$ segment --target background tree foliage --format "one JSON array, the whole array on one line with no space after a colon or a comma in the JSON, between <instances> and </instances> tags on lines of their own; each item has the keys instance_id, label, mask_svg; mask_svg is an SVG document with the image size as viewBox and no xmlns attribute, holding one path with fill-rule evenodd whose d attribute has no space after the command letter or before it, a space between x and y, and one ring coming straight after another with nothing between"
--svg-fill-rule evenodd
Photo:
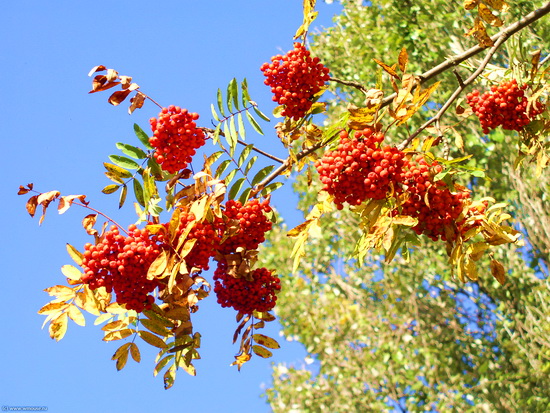
<instances>
[{"instance_id":1,"label":"background tree foliage","mask_svg":"<svg viewBox=\"0 0 550 413\"><path fill-rule=\"evenodd\" d=\"M302 366L274 365L273 386L265 394L275 412L306 411L348 412L385 411L391 404L405 411L550 411L550 285L547 278L550 253L550 212L548 205L550 178L547 169L537 178L534 165L524 162L515 170L517 133L498 130L482 137L477 117L461 120L450 110L443 121L455 128L459 137L449 149L454 157L474 153L467 166L485 169L487 178L471 178L465 184L480 196L488 194L508 204L526 240L525 248L501 247L495 256L508 270L508 282L502 287L488 275L473 283L463 284L452 279L446 256L441 246L427 240L413 250L410 261L398 257L390 264L383 264L383 258L371 252L364 264L349 260L359 233L357 217L346 210L336 211L321 221L321 231L310 239L298 273L292 273L292 259L280 252L292 250L294 241L288 238L285 224L273 230L261 255L264 264L279 271L283 287L276 311L282 323L285 339L300 341L309 353ZM343 9L331 27L312 35L311 50L329 67L334 78L352 79L369 88L376 86L380 72L373 57L390 64L396 61L400 48L405 47L410 57L409 72L419 74L476 44L473 39L464 37L474 19L461 6L461 2L388 0L371 2L342 1ZM520 74L527 69L535 46L548 54L550 43L550 26L545 18L505 42L475 86L483 90L512 71ZM351 101L360 106L363 95L359 90L331 82L332 98L327 118L335 120ZM294 188L300 199L299 207L306 216L321 187L315 176L310 185L306 174L297 175ZM441 104L457 86L457 76L449 70L434 79L442 83L430 100ZM505 18L506 25L544 4L540 1L509 1L510 9ZM457 67L458 75L465 78L483 57L478 55ZM417 126L412 122L410 132L434 114L437 104L427 106L424 119L417 115ZM386 137L399 143L406 135L400 136ZM483 268L489 268L488 257Z\"/></svg>"}]
</instances>

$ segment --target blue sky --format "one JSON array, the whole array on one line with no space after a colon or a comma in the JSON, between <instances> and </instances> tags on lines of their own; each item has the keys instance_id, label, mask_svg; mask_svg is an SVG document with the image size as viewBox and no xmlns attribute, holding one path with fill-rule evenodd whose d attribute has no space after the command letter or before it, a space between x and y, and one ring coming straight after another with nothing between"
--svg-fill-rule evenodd
<instances>
[{"instance_id":1,"label":"blue sky","mask_svg":"<svg viewBox=\"0 0 550 413\"><path fill-rule=\"evenodd\" d=\"M138 143L131 130L134 121L146 129L150 117L158 115L158 108L149 103L129 117L125 104L115 108L107 103L108 93L89 95L92 80L86 75L93 66L101 64L133 77L143 91L165 106L176 104L201 114L200 125L209 127L210 109L218 87L225 88L230 79L247 77L251 95L268 114L275 107L258 67L271 56L291 48L293 34L302 21L301 0L256 1L206 1L122 2L110 3L63 1L24 1L5 3L0 18L1 51L0 56L0 133L4 151L0 189L6 198L0 205L1 249L4 265L0 286L1 373L0 406L47 406L49 412L135 412L192 410L196 412L266 412L271 410L259 396L270 380L271 362L300 363L305 353L300 344L284 342L271 361L255 358L240 371L230 365L237 350L230 342L236 325L233 310L219 308L213 298L205 301L195 319L195 329L203 334L201 360L196 362L197 378L180 371L174 388L164 391L161 377L152 377L155 351L143 344L141 364L131 362L119 373L110 359L118 344L101 342L102 333L89 317L85 328L70 323L66 337L58 344L50 339L37 310L49 300L43 289L65 281L59 267L70 262L64 246L68 242L79 247L90 240L79 224L88 211L75 207L62 216L50 210L42 227L24 211L25 198L16 196L18 185L33 182L37 191L60 190L64 195L86 193L92 205L127 225L136 220L131 207L117 212L116 199L99 193L109 182L103 175L102 164L109 154L116 153L115 142ZM292 225L300 220L291 191L283 188L274 197L274 204ZM259 146L283 157L285 152L267 125L266 136L253 140ZM328 25L339 6L319 4L320 16L313 26ZM274 326L268 333L276 337L279 331Z\"/></svg>"}]
</instances>

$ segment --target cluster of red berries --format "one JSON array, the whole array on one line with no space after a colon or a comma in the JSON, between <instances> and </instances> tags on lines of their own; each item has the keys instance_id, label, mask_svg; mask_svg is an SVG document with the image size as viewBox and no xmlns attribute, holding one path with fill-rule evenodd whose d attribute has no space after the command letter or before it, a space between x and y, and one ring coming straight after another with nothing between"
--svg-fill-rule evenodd
<instances>
[{"instance_id":1,"label":"cluster of red berries","mask_svg":"<svg viewBox=\"0 0 550 413\"><path fill-rule=\"evenodd\" d=\"M125 304L127 309L139 312L150 308L155 298L149 294L159 285L157 280L147 280L147 273L150 266L160 253L160 249L156 242L156 237L150 235L147 229L137 229L135 225L131 225L128 229L128 236L121 235L117 227L113 226L104 235L101 241L97 245L86 244L82 265L84 272L82 279L92 290L103 286L110 294L113 290L116 294L116 301L120 304Z\"/></svg>"},{"instance_id":2,"label":"cluster of red berries","mask_svg":"<svg viewBox=\"0 0 550 413\"><path fill-rule=\"evenodd\" d=\"M251 282L244 277L236 278L227 273L227 265L224 261L220 261L214 275L215 283L214 290L217 296L218 303L223 307L232 307L237 311L247 314L251 314L255 311L264 312L270 311L275 306L277 298L276 294L281 289L280 284L280 279L265 268L259 268L251 272Z\"/></svg>"},{"instance_id":3,"label":"cluster of red berries","mask_svg":"<svg viewBox=\"0 0 550 413\"><path fill-rule=\"evenodd\" d=\"M418 234L425 234L433 240L446 239L445 226L450 225L458 219L463 210L464 200L470 197L469 192L463 189L452 193L443 181L434 181L433 177L442 170L442 166L435 160L430 165L422 155L418 155L415 159L408 160L403 174L403 187L401 191L407 192L409 196L402 206L402 214L418 218L418 224L412 229Z\"/></svg>"},{"instance_id":4,"label":"cluster of red berries","mask_svg":"<svg viewBox=\"0 0 550 413\"><path fill-rule=\"evenodd\" d=\"M261 202L257 199L250 199L243 206L240 201L230 200L225 204L225 215L231 220L239 220L239 227L235 234L226 239L219 247L219 251L226 254L234 252L239 246L247 250L256 250L260 244L265 241L265 233L273 227L266 214L272 210L267 199Z\"/></svg>"},{"instance_id":5,"label":"cluster of red berries","mask_svg":"<svg viewBox=\"0 0 550 413\"><path fill-rule=\"evenodd\" d=\"M195 154L197 149L204 145L205 141L205 135L202 129L197 128L195 121L200 117L197 113L191 113L184 109L172 105L167 108L163 108L159 114L158 118L151 118L150 122L153 134L149 141L151 145L155 150L154 156L158 164L160 164L162 169L170 173L175 173L186 168Z\"/></svg>"},{"instance_id":6,"label":"cluster of red berries","mask_svg":"<svg viewBox=\"0 0 550 413\"><path fill-rule=\"evenodd\" d=\"M490 91L487 91L482 94L476 89L467 95L467 101L479 119L484 133L486 134L501 125L505 130L514 130L519 131L531 121L531 119L544 111L544 105L540 102L535 102L527 112L528 102L524 92L528 85L518 86L517 82L515 79L503 82L497 86L492 86Z\"/></svg>"},{"instance_id":7,"label":"cluster of red berries","mask_svg":"<svg viewBox=\"0 0 550 413\"><path fill-rule=\"evenodd\" d=\"M329 69L322 64L317 57L312 58L309 51L301 43L294 43L294 49L290 51L285 55L277 55L271 58L272 63L264 63L260 68L266 78L264 82L266 85L270 86L273 94L273 100L279 104L285 106L282 115L296 120L302 118L312 106L312 99L321 89L330 78L329 73Z\"/></svg>"},{"instance_id":8,"label":"cluster of red berries","mask_svg":"<svg viewBox=\"0 0 550 413\"><path fill-rule=\"evenodd\" d=\"M186 241L196 239L195 243L190 251L184 258L188 270L195 268L202 270L209 270L209 259L214 256L219 246L222 230L220 226L206 220L200 221L196 221L196 217L193 213L182 211L180 215L180 224L171 244L174 249L180 241L180 237L187 231ZM158 237L166 246L169 242L162 233ZM165 228L168 228L169 224L165 223ZM189 225L191 225L191 229L186 231Z\"/></svg>"},{"instance_id":9,"label":"cluster of red berries","mask_svg":"<svg viewBox=\"0 0 550 413\"><path fill-rule=\"evenodd\" d=\"M334 196L334 201L338 209L342 209L344 201L351 205L358 205L367 199L384 199L392 184L395 189L401 181L401 174L404 163L404 153L393 147L381 145L385 135L367 128L361 131L356 131L351 139L346 131L341 131L339 146L334 150L326 151L321 159L317 160L315 164L325 191Z\"/></svg>"}]
</instances>

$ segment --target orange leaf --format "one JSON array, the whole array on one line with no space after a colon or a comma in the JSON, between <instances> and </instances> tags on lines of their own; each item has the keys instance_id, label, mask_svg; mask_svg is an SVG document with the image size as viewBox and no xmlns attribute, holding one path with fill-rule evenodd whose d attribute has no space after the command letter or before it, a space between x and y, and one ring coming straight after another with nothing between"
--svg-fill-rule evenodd
<instances>
[{"instance_id":1,"label":"orange leaf","mask_svg":"<svg viewBox=\"0 0 550 413\"><path fill-rule=\"evenodd\" d=\"M117 91L115 92L109 97L108 102L113 105L116 106L118 105L125 100L127 96L131 93L131 90L125 90L121 91Z\"/></svg>"},{"instance_id":2,"label":"orange leaf","mask_svg":"<svg viewBox=\"0 0 550 413\"><path fill-rule=\"evenodd\" d=\"M34 217L36 211L38 195L34 195L27 201L26 208L31 217Z\"/></svg>"},{"instance_id":3,"label":"orange leaf","mask_svg":"<svg viewBox=\"0 0 550 413\"><path fill-rule=\"evenodd\" d=\"M473 35L477 41L480 47L486 48L491 47L495 44L494 43L487 33L484 25L480 19L476 18L474 23L474 27L464 35L469 36Z\"/></svg>"},{"instance_id":4,"label":"orange leaf","mask_svg":"<svg viewBox=\"0 0 550 413\"><path fill-rule=\"evenodd\" d=\"M466 10L470 10L474 9L477 5L479 1L480 0L464 0L463 6Z\"/></svg>"},{"instance_id":5,"label":"orange leaf","mask_svg":"<svg viewBox=\"0 0 550 413\"><path fill-rule=\"evenodd\" d=\"M494 259L492 259L490 264L491 270L491 272L494 278L502 285L504 285L506 281L505 271L503 265L498 261Z\"/></svg>"},{"instance_id":6,"label":"orange leaf","mask_svg":"<svg viewBox=\"0 0 550 413\"><path fill-rule=\"evenodd\" d=\"M391 67L381 61L377 59L372 59L380 66L389 74L393 77L398 78L399 78L399 76L395 70L395 65Z\"/></svg>"},{"instance_id":7,"label":"orange leaf","mask_svg":"<svg viewBox=\"0 0 550 413\"><path fill-rule=\"evenodd\" d=\"M403 47L399 55L398 60L399 67L402 72L405 73L407 67L408 61L408 55L406 49Z\"/></svg>"},{"instance_id":8,"label":"orange leaf","mask_svg":"<svg viewBox=\"0 0 550 413\"><path fill-rule=\"evenodd\" d=\"M105 71L107 69L106 67L102 65L98 65L91 69L91 70L88 75L88 76L92 76L95 73L101 71Z\"/></svg>"}]
</instances>

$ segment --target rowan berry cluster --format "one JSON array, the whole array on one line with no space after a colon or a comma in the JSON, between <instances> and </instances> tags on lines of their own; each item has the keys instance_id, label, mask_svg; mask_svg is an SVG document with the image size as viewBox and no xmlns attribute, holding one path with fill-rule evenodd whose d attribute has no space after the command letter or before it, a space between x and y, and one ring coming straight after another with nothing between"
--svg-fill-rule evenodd
<instances>
[{"instance_id":1,"label":"rowan berry cluster","mask_svg":"<svg viewBox=\"0 0 550 413\"><path fill-rule=\"evenodd\" d=\"M180 241L180 237L186 232L186 240L196 240L192 248L184 258L188 271L194 267L200 270L209 270L209 259L215 255L220 243L222 230L219 222L211 223L206 220L198 221L193 213L182 211L180 214L180 223L176 233L171 243L166 238L164 234L159 236L159 240L163 242L165 246L171 244L172 248L176 247ZM169 223L164 224L168 230ZM186 231L190 225L191 229Z\"/></svg>"},{"instance_id":2,"label":"rowan berry cluster","mask_svg":"<svg viewBox=\"0 0 550 413\"><path fill-rule=\"evenodd\" d=\"M116 295L116 300L120 305L125 304L127 309L139 312L150 308L155 298L149 294L159 286L157 280L147 280L147 273L150 266L160 253L160 248L156 242L156 237L150 235L147 229L138 229L134 224L128 228L128 236L121 235L117 227L113 226L104 235L101 241L95 245L86 244L82 265L84 272L82 279L92 290L103 286L110 294L113 290Z\"/></svg>"},{"instance_id":3,"label":"rowan berry cluster","mask_svg":"<svg viewBox=\"0 0 550 413\"><path fill-rule=\"evenodd\" d=\"M232 307L237 311L247 314L251 314L255 311L266 312L274 308L277 298L276 294L281 289L280 284L280 279L265 268L258 268L250 273L252 280L248 281L245 277L236 278L227 273L227 265L224 261L220 261L214 275L215 284L214 290L217 296L217 302L223 307Z\"/></svg>"},{"instance_id":4,"label":"rowan berry cluster","mask_svg":"<svg viewBox=\"0 0 550 413\"><path fill-rule=\"evenodd\" d=\"M409 197L402 206L402 214L418 218L418 224L412 229L418 234L425 234L433 240L446 239L445 226L450 225L457 220L462 212L464 200L470 197L468 190L459 190L455 192L451 192L444 182L433 179L436 174L442 171L442 167L435 159L430 165L422 155L418 155L415 159L407 160L403 175L403 186L401 190L407 193Z\"/></svg>"},{"instance_id":5,"label":"rowan berry cluster","mask_svg":"<svg viewBox=\"0 0 550 413\"><path fill-rule=\"evenodd\" d=\"M228 200L225 206L225 215L231 220L238 220L239 224L238 228L235 233L224 241L219 247L219 251L226 254L235 252L239 246L247 250L256 250L260 244L265 241L265 233L272 229L272 224L265 214L270 212L271 208L267 199L261 202L257 199L250 199L243 206L240 201Z\"/></svg>"},{"instance_id":6,"label":"rowan berry cluster","mask_svg":"<svg viewBox=\"0 0 550 413\"><path fill-rule=\"evenodd\" d=\"M376 132L368 128L361 131L356 131L351 139L346 131L341 131L339 146L334 150L326 151L321 159L317 160L315 164L325 191L334 196L334 201L338 209L342 209L344 201L351 205L358 205L367 199L384 199L393 184L394 189L401 181L401 174L404 163L404 153L395 148L388 146L381 147L385 136L380 132Z\"/></svg>"},{"instance_id":7,"label":"rowan berry cluster","mask_svg":"<svg viewBox=\"0 0 550 413\"><path fill-rule=\"evenodd\" d=\"M151 145L155 150L154 156L158 164L160 164L162 169L170 173L175 173L187 167L195 154L197 149L204 145L205 141L205 135L203 131L197 127L195 122L200 116L196 113L191 113L184 109L172 105L167 108L163 108L159 114L158 118L151 118L150 122L153 134L149 141Z\"/></svg>"},{"instance_id":8,"label":"rowan berry cluster","mask_svg":"<svg viewBox=\"0 0 550 413\"><path fill-rule=\"evenodd\" d=\"M294 43L294 49L290 51L285 55L277 55L271 58L272 63L264 63L260 68L266 78L264 83L270 87L273 94L273 100L279 104L285 106L282 115L296 120L302 118L312 106L312 99L321 89L330 78L329 73L329 69L322 64L317 57L312 58L309 51L301 43Z\"/></svg>"},{"instance_id":9,"label":"rowan berry cluster","mask_svg":"<svg viewBox=\"0 0 550 413\"><path fill-rule=\"evenodd\" d=\"M518 86L517 81L513 79L510 81L504 81L500 85L491 87L491 90L480 94L479 90L474 90L467 95L467 101L479 119L484 133L486 134L501 125L505 130L514 130L519 131L529 123L536 116L544 111L544 105L540 102L534 102L529 111L527 110L528 102L524 92L528 85Z\"/></svg>"}]
</instances>

